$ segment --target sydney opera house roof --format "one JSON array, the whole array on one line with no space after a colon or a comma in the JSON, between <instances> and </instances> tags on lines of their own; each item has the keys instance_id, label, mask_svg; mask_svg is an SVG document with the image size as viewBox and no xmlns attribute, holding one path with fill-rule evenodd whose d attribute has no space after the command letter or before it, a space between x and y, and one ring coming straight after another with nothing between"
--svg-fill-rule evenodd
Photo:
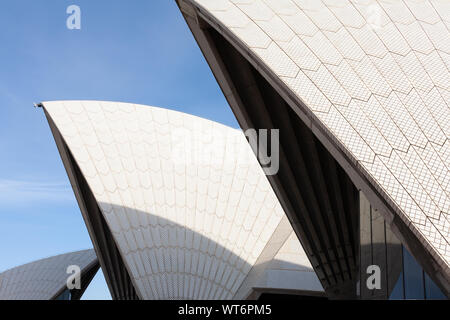
<instances>
[{"instance_id":1,"label":"sydney opera house roof","mask_svg":"<svg viewBox=\"0 0 450 320\"><path fill-rule=\"evenodd\" d=\"M373 206L382 213L386 221L413 252L427 271L449 291L450 271L450 46L450 2L437 0L411 0L401 1L379 0L216 0L177 0L179 7L235 114L242 128L280 128L280 172L269 179L294 227L325 289L338 287L353 276L357 265L355 249L356 230L350 216L327 216L327 202L331 206L352 208L353 199L336 204L332 192L339 194L350 189L343 181L348 178L355 187L365 193ZM327 164L337 162L338 175L329 174ZM318 168L308 168L308 162L320 159ZM335 185L334 191L329 189L324 181ZM350 230L342 229L345 224L346 220ZM349 238L342 238L337 235L347 234ZM302 176L302 186L297 185Z\"/></svg>"},{"instance_id":2,"label":"sydney opera house roof","mask_svg":"<svg viewBox=\"0 0 450 320\"><path fill-rule=\"evenodd\" d=\"M67 290L67 279L71 276L67 272L68 267L74 265L79 267L81 272L81 276L80 280L81 288L71 290L71 300L79 299L82 295L99 268L99 264L93 249L79 251L59 255L39 260L10 269L0 273L0 300L51 300L56 299Z\"/></svg>"},{"instance_id":3,"label":"sydney opera house roof","mask_svg":"<svg viewBox=\"0 0 450 320\"><path fill-rule=\"evenodd\" d=\"M175 0L242 129L267 138L259 129L276 130L279 141L250 137L250 146L242 131L190 115L165 109L129 103L98 101L52 101L39 104L44 110L113 299L254 299L265 293L326 297L333 299L357 298L366 299L450 297L450 1L437 0ZM374 265L380 268L382 288L377 291L366 286L367 272ZM261 150L272 150L275 145L277 156L276 170L267 170L272 158L261 159ZM54 286L47 291L47 298L55 297L56 291ZM412 289L411 282L420 283Z\"/></svg>"},{"instance_id":4,"label":"sydney opera house roof","mask_svg":"<svg viewBox=\"0 0 450 320\"><path fill-rule=\"evenodd\" d=\"M293 292L323 296L323 290L280 204L242 131L187 114L154 107L124 103L93 101L55 101L42 104L67 171L113 299L226 299L256 296L267 289L278 292Z\"/></svg>"}]
</instances>

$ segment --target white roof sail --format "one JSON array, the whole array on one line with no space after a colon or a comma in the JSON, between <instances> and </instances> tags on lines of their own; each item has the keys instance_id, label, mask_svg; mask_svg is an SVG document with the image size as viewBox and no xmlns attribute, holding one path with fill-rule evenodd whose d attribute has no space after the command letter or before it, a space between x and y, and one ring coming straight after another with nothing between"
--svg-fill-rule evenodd
<instances>
[{"instance_id":1,"label":"white roof sail","mask_svg":"<svg viewBox=\"0 0 450 320\"><path fill-rule=\"evenodd\" d=\"M273 258L293 231L265 175L242 132L211 121L175 111L134 104L97 101L55 101L42 104L64 140L87 182L111 231L137 293L141 299L233 299L255 264ZM297 261L304 261L305 266L291 272L292 277L312 268L307 260L300 257ZM317 279L311 281L305 290L323 291ZM240 290L241 298L248 296L251 292ZM254 281L245 282L251 290ZM305 258L304 252L297 253Z\"/></svg>"},{"instance_id":2,"label":"white roof sail","mask_svg":"<svg viewBox=\"0 0 450 320\"><path fill-rule=\"evenodd\" d=\"M423 1L357 1L335 0L312 1L306 0L179 0L196 7L201 17L233 38L253 59L278 78L283 85L306 106L304 111L313 121L313 125L320 127L359 171L385 199L446 272L450 274L450 75L450 2L437 0Z\"/></svg>"},{"instance_id":3,"label":"white roof sail","mask_svg":"<svg viewBox=\"0 0 450 320\"><path fill-rule=\"evenodd\" d=\"M67 279L71 276L67 272L68 266L78 266L82 274L94 265L98 263L96 255L93 249L79 251L67 253L39 260L10 269L0 273L0 300L48 300L56 298L56 296L66 289Z\"/></svg>"}]
</instances>

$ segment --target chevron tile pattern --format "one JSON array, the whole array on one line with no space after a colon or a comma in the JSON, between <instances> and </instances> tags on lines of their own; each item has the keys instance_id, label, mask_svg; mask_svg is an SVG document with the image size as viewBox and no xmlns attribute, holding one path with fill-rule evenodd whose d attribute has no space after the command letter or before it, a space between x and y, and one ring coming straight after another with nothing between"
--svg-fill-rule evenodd
<instances>
[{"instance_id":1,"label":"chevron tile pattern","mask_svg":"<svg viewBox=\"0 0 450 320\"><path fill-rule=\"evenodd\" d=\"M142 299L232 299L265 247L284 215L283 211L265 175L242 132L211 121L174 111L153 107L123 103L88 101L65 101L61 102L44 102L44 107L60 132L89 185L112 233L137 292Z\"/></svg>"},{"instance_id":2,"label":"chevron tile pattern","mask_svg":"<svg viewBox=\"0 0 450 320\"><path fill-rule=\"evenodd\" d=\"M96 254L93 249L89 249L55 256L39 260L7 270L0 274L0 300L50 300L63 289L66 287L66 281L70 275L66 273L68 265L78 265L82 271L97 260Z\"/></svg>"},{"instance_id":3,"label":"chevron tile pattern","mask_svg":"<svg viewBox=\"0 0 450 320\"><path fill-rule=\"evenodd\" d=\"M444 269L450 269L450 191L449 187L450 151L450 1L439 0L239 0L184 0L195 6L203 16L233 34L235 38L248 48L253 57L279 78L306 106L317 123L324 128L345 154L362 168L362 172L382 194L398 214L430 251Z\"/></svg>"}]
</instances>

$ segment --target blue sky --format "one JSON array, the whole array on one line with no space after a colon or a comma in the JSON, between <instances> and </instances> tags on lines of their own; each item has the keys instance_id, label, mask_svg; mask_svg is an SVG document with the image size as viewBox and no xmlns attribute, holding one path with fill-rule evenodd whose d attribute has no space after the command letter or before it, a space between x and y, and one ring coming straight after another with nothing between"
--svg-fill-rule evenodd
<instances>
[{"instance_id":1,"label":"blue sky","mask_svg":"<svg viewBox=\"0 0 450 320\"><path fill-rule=\"evenodd\" d=\"M53 100L88 99L132 102L174 109L220 122L233 127L239 127L210 70L173 0L79 0L75 1L53 0L11 0L0 2L0 242L0 271L28 262L53 255L93 247L42 110L33 108L33 102ZM84 299L110 299L103 275L99 273L85 294ZM66 8L73 3L81 8L81 30L69 30L66 26Z\"/></svg>"}]
</instances>

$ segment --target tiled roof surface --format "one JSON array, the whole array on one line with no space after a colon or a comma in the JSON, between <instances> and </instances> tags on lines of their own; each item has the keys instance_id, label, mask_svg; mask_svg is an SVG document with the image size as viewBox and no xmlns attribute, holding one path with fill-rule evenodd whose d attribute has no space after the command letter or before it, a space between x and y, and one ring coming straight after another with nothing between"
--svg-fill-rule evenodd
<instances>
[{"instance_id":1,"label":"tiled roof surface","mask_svg":"<svg viewBox=\"0 0 450 320\"><path fill-rule=\"evenodd\" d=\"M87 267L91 265L97 258L93 249L80 251L63 254L39 260L10 269L0 274L0 300L49 300L66 287L66 282L70 275L67 272L67 267L73 265L79 266L82 272Z\"/></svg>"},{"instance_id":2,"label":"tiled roof surface","mask_svg":"<svg viewBox=\"0 0 450 320\"><path fill-rule=\"evenodd\" d=\"M44 106L74 157L93 193L107 222L141 299L229 299L234 296L271 237L284 215L283 211L265 175L242 132L208 120L174 111L153 107L122 103L87 101L65 101L61 102L44 102ZM286 238L292 230L286 232Z\"/></svg>"},{"instance_id":3,"label":"tiled roof surface","mask_svg":"<svg viewBox=\"0 0 450 320\"><path fill-rule=\"evenodd\" d=\"M449 270L450 262L450 75L450 0L407 0L403 1L379 0L322 0L187 0L200 9L203 15L225 30L231 31L235 38L249 48L250 52L283 82L307 107L320 126L324 128L345 154L361 168L362 173L380 192L444 268Z\"/></svg>"}]
</instances>

